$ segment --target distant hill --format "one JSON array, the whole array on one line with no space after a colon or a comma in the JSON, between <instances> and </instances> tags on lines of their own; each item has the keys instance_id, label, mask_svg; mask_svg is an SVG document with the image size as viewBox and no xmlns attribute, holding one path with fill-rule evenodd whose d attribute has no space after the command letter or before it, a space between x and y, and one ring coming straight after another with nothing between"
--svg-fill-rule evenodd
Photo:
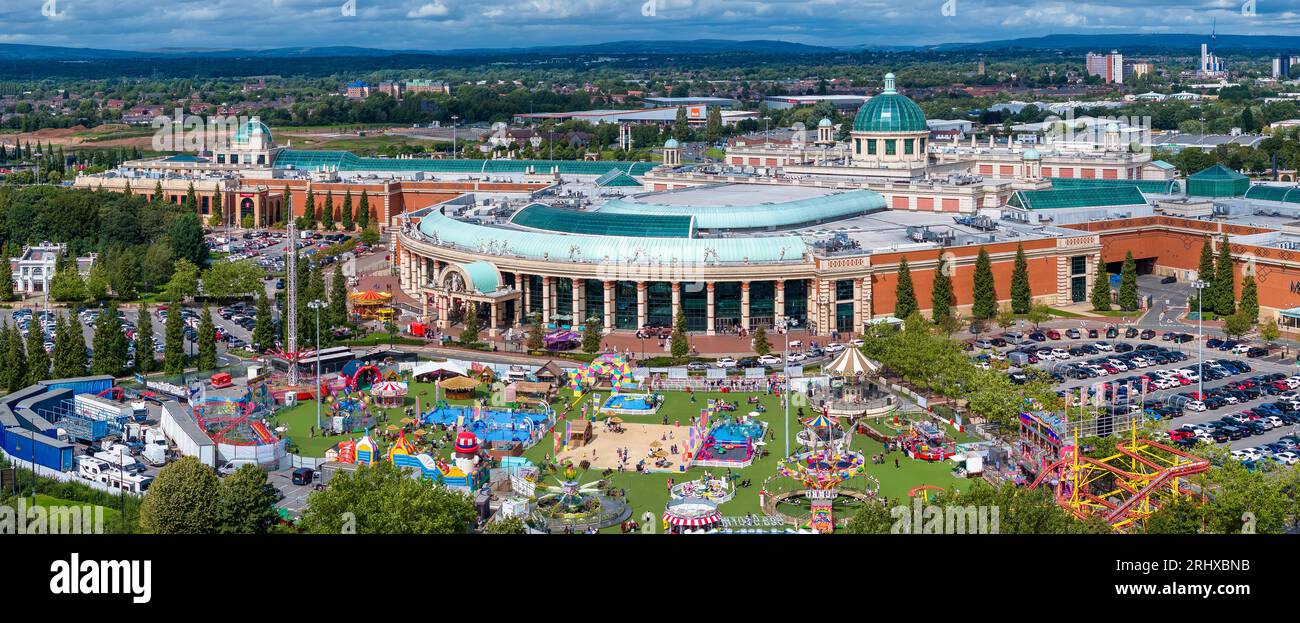
<instances>
[{"instance_id":1,"label":"distant hill","mask_svg":"<svg viewBox=\"0 0 1300 623\"><path fill-rule=\"evenodd\" d=\"M917 48L942 51L1018 49L1049 50L1088 50L1117 49L1121 50L1158 49L1198 51L1201 43L1210 43L1209 34L1115 34L1093 35L1056 34L1039 37L969 43L951 43L932 46L922 46ZM1300 36L1242 35L1219 34L1213 43L1217 51L1232 50L1265 52L1274 50L1281 51L1300 50Z\"/></svg>"},{"instance_id":2,"label":"distant hill","mask_svg":"<svg viewBox=\"0 0 1300 623\"><path fill-rule=\"evenodd\" d=\"M162 48L131 51L13 44L0 44L0 60L87 60L149 58L295 58L382 57L409 55L466 56L576 54L711 54L734 53L775 54L818 54L841 53L833 48L773 40L710 40L671 41L619 41L585 45L437 50L395 50L349 46L287 47L256 50L232 48Z\"/></svg>"}]
</instances>

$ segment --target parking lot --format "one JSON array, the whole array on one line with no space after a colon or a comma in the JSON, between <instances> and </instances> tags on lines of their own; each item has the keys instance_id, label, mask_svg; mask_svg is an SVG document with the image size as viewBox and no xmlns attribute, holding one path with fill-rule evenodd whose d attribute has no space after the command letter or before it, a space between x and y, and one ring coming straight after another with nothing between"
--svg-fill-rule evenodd
<instances>
[{"instance_id":1,"label":"parking lot","mask_svg":"<svg viewBox=\"0 0 1300 623\"><path fill-rule=\"evenodd\" d=\"M1023 337L1027 344L977 349L976 360L1006 361L1014 381L1025 365L1054 375L1057 389L1076 406L1081 387L1085 397L1100 396L1103 407L1120 410L1140 408L1166 430L1218 422L1227 416L1239 416L1240 424L1227 423L1241 430L1239 438L1227 438L1226 445L1235 450L1262 446L1299 433L1300 411L1300 378L1284 383L1300 371L1291 359L1282 359L1275 350L1269 357L1247 357L1241 348L1218 349L1201 346L1199 356L1203 357L1205 374L1201 377L1196 336L1174 332L1148 332L1139 337L1125 337L1124 329L1117 328L1110 338L1102 328L1093 339L1084 331L1076 339L1062 331L1043 331L1039 341ZM1207 427L1201 439L1214 438L1213 430ZM1284 385L1272 387L1279 379ZM1143 393L1143 377L1148 389Z\"/></svg>"}]
</instances>

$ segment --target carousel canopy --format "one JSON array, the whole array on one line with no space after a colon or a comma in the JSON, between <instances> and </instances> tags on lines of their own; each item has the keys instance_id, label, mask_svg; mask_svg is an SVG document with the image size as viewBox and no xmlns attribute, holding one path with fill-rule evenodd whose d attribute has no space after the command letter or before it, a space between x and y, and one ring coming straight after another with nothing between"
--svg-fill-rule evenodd
<instances>
[{"instance_id":1,"label":"carousel canopy","mask_svg":"<svg viewBox=\"0 0 1300 623\"><path fill-rule=\"evenodd\" d=\"M372 290L352 293L349 297L354 304L361 305L380 305L388 303L393 298L391 293Z\"/></svg>"},{"instance_id":2,"label":"carousel canopy","mask_svg":"<svg viewBox=\"0 0 1300 623\"><path fill-rule=\"evenodd\" d=\"M870 360L857 349L851 347L846 349L831 363L824 369L827 373L833 376L851 377L860 374L874 374L880 370L880 364Z\"/></svg>"},{"instance_id":3,"label":"carousel canopy","mask_svg":"<svg viewBox=\"0 0 1300 623\"><path fill-rule=\"evenodd\" d=\"M838 424L836 420L824 414L821 414L807 419L802 422L805 427L816 428L827 428L835 426Z\"/></svg>"},{"instance_id":4,"label":"carousel canopy","mask_svg":"<svg viewBox=\"0 0 1300 623\"><path fill-rule=\"evenodd\" d=\"M404 396L408 390L407 383L389 381L385 381L372 385L371 392L373 396L392 397Z\"/></svg>"}]
</instances>

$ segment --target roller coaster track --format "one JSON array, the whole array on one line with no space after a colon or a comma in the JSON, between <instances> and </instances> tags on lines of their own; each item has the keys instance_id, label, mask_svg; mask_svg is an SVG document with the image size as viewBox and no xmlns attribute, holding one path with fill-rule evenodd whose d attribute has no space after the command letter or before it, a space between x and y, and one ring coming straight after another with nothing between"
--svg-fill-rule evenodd
<instances>
[{"instance_id":1,"label":"roller coaster track","mask_svg":"<svg viewBox=\"0 0 1300 623\"><path fill-rule=\"evenodd\" d=\"M1059 505L1081 518L1098 513L1116 529L1121 529L1146 516L1146 512L1138 511L1168 487L1175 494L1195 495L1192 491L1174 483L1210 469L1208 460L1190 455L1167 445L1144 439L1116 443L1116 454L1100 459L1079 456L1075 465L1077 448L1068 448L1061 458L1042 469L1029 488L1036 488L1050 475L1056 475L1061 483L1068 483L1070 494L1058 489L1057 496ZM1090 486L1106 476L1114 477L1115 489L1098 495L1090 490ZM1129 470L1118 467L1123 461L1131 464ZM1113 497L1121 497L1119 504L1109 500ZM1094 507L1099 512L1088 512L1087 507Z\"/></svg>"}]
</instances>

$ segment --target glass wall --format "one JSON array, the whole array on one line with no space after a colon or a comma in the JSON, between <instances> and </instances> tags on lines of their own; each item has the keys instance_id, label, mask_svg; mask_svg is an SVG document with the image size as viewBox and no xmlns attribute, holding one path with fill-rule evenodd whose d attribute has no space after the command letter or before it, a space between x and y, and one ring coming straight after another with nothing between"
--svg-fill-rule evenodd
<instances>
[{"instance_id":1,"label":"glass wall","mask_svg":"<svg viewBox=\"0 0 1300 623\"><path fill-rule=\"evenodd\" d=\"M703 332L707 330L707 292L705 282L699 281L695 282L682 282L681 287L681 297L687 324L687 331Z\"/></svg>"},{"instance_id":2,"label":"glass wall","mask_svg":"<svg viewBox=\"0 0 1300 623\"><path fill-rule=\"evenodd\" d=\"M756 328L761 327L770 329L773 325L775 312L774 308L775 300L775 283L771 281L755 281L750 283L750 328Z\"/></svg>"},{"instance_id":3,"label":"glass wall","mask_svg":"<svg viewBox=\"0 0 1300 623\"><path fill-rule=\"evenodd\" d=\"M580 319L579 322L584 322L589 318L593 317L598 319L600 323L604 324L604 285L602 281L589 279L585 281L585 312L586 316Z\"/></svg>"},{"instance_id":4,"label":"glass wall","mask_svg":"<svg viewBox=\"0 0 1300 623\"><path fill-rule=\"evenodd\" d=\"M647 287L647 323L652 326L672 327L672 286L670 282L659 282L648 282Z\"/></svg>"},{"instance_id":5,"label":"glass wall","mask_svg":"<svg viewBox=\"0 0 1300 623\"><path fill-rule=\"evenodd\" d=\"M715 311L714 315L715 321L715 330L733 330L740 322L741 282L719 282L715 284L714 303Z\"/></svg>"},{"instance_id":6,"label":"glass wall","mask_svg":"<svg viewBox=\"0 0 1300 623\"><path fill-rule=\"evenodd\" d=\"M573 319L573 292L572 288L573 280L568 278L553 278L554 303L553 308L553 320L558 324L570 324Z\"/></svg>"},{"instance_id":7,"label":"glass wall","mask_svg":"<svg viewBox=\"0 0 1300 623\"><path fill-rule=\"evenodd\" d=\"M637 294L636 283L631 281L617 281L615 287L615 328L637 330Z\"/></svg>"},{"instance_id":8,"label":"glass wall","mask_svg":"<svg viewBox=\"0 0 1300 623\"><path fill-rule=\"evenodd\" d=\"M528 290L525 323L531 322L531 316L535 313L542 314L543 306L543 292L542 277L537 275L524 275L527 289Z\"/></svg>"},{"instance_id":9,"label":"glass wall","mask_svg":"<svg viewBox=\"0 0 1300 623\"><path fill-rule=\"evenodd\" d=\"M836 330L842 332L853 332L855 328L853 323L854 309L854 304L850 302L836 304Z\"/></svg>"},{"instance_id":10,"label":"glass wall","mask_svg":"<svg viewBox=\"0 0 1300 623\"><path fill-rule=\"evenodd\" d=\"M786 280L784 287L784 313L786 317L797 321L797 327L807 327L807 312L808 280L798 279L800 280Z\"/></svg>"}]
</instances>

